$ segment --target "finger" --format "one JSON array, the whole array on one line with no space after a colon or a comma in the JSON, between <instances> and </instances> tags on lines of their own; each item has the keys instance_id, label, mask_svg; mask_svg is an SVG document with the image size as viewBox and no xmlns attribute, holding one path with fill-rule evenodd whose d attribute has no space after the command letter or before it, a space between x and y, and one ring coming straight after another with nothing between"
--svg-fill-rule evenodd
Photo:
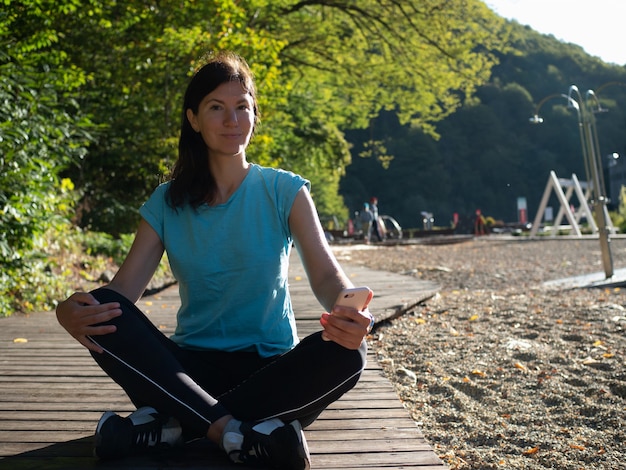
<instances>
[{"instance_id":1,"label":"finger","mask_svg":"<svg viewBox=\"0 0 626 470\"><path fill-rule=\"evenodd\" d=\"M339 337L340 330L339 330L330 323L330 319L331 315L327 313L323 313L320 319L320 323L323 327L322 338L326 341L332 341Z\"/></svg>"},{"instance_id":2,"label":"finger","mask_svg":"<svg viewBox=\"0 0 626 470\"><path fill-rule=\"evenodd\" d=\"M104 349L96 343L98 342L91 337L95 336L99 336L107 334L113 333L118 329L113 325L105 325L107 326L96 327L90 328L90 332L87 334L78 338L81 343L90 350L99 353L103 353ZM83 339L83 341L80 340Z\"/></svg>"},{"instance_id":3,"label":"finger","mask_svg":"<svg viewBox=\"0 0 626 470\"><path fill-rule=\"evenodd\" d=\"M99 305L100 303L92 294L84 292L76 292L67 299L83 305Z\"/></svg>"},{"instance_id":4,"label":"finger","mask_svg":"<svg viewBox=\"0 0 626 470\"><path fill-rule=\"evenodd\" d=\"M81 314L79 318L81 326L90 326L106 322L121 315L123 311L119 308L119 304L111 303L113 304L106 304L95 306L85 307L81 310Z\"/></svg>"},{"instance_id":5,"label":"finger","mask_svg":"<svg viewBox=\"0 0 626 470\"><path fill-rule=\"evenodd\" d=\"M101 336L117 332L117 327L114 325L103 325L101 326L92 326L85 329L85 336Z\"/></svg>"},{"instance_id":6,"label":"finger","mask_svg":"<svg viewBox=\"0 0 626 470\"><path fill-rule=\"evenodd\" d=\"M117 313L121 313L120 303L115 302L110 302L112 303L100 304L87 306L83 309L90 314L102 314L113 313L113 312Z\"/></svg>"},{"instance_id":7,"label":"finger","mask_svg":"<svg viewBox=\"0 0 626 470\"><path fill-rule=\"evenodd\" d=\"M320 323L324 329L323 330L321 335L323 340L326 341L332 341L331 337L329 335L327 332L327 327L329 326L328 321L328 317L331 315L327 313L323 313L321 317L320 318Z\"/></svg>"},{"instance_id":8,"label":"finger","mask_svg":"<svg viewBox=\"0 0 626 470\"><path fill-rule=\"evenodd\" d=\"M367 299L364 305L363 310L366 310L369 304L373 298L374 293L372 292L374 291L370 291Z\"/></svg>"},{"instance_id":9,"label":"finger","mask_svg":"<svg viewBox=\"0 0 626 470\"><path fill-rule=\"evenodd\" d=\"M340 307L333 308L332 316L338 319L344 320L355 324L360 326L365 329L369 328L371 321L372 316L368 309L366 309L361 312L359 312L353 309Z\"/></svg>"},{"instance_id":10,"label":"finger","mask_svg":"<svg viewBox=\"0 0 626 470\"><path fill-rule=\"evenodd\" d=\"M114 310L95 314L87 314L83 313L80 317L76 318L72 325L65 328L76 338L87 336L97 336L109 334L117 331L117 327L112 324L106 324L106 322L122 314L121 310Z\"/></svg>"},{"instance_id":11,"label":"finger","mask_svg":"<svg viewBox=\"0 0 626 470\"><path fill-rule=\"evenodd\" d=\"M345 317L337 315L333 312L333 315L322 315L322 319L325 321L322 323L327 331L331 331L334 335L341 334L350 334L354 329L360 326L350 318Z\"/></svg>"},{"instance_id":12,"label":"finger","mask_svg":"<svg viewBox=\"0 0 626 470\"><path fill-rule=\"evenodd\" d=\"M338 305L335 305L332 310L332 314L339 318L344 318L350 320L356 320L360 314L357 310L351 307L342 306Z\"/></svg>"},{"instance_id":13,"label":"finger","mask_svg":"<svg viewBox=\"0 0 626 470\"><path fill-rule=\"evenodd\" d=\"M327 341L332 341L340 345L345 348L353 350L358 348L362 341L363 337L354 338L349 336L343 335L334 335L330 333L326 332L322 337L325 336Z\"/></svg>"},{"instance_id":14,"label":"finger","mask_svg":"<svg viewBox=\"0 0 626 470\"><path fill-rule=\"evenodd\" d=\"M326 341L333 341L340 345L349 349L357 349L360 345L365 335L365 331L353 322L332 318L333 316L326 313L320 318L320 322L324 329L322 333L322 338ZM348 326L347 329L336 326L337 322L341 326Z\"/></svg>"},{"instance_id":15,"label":"finger","mask_svg":"<svg viewBox=\"0 0 626 470\"><path fill-rule=\"evenodd\" d=\"M91 341L88 337L84 336L79 336L74 338L78 340L78 342L81 344L89 350L99 354L103 353L104 351L101 347Z\"/></svg>"}]
</instances>

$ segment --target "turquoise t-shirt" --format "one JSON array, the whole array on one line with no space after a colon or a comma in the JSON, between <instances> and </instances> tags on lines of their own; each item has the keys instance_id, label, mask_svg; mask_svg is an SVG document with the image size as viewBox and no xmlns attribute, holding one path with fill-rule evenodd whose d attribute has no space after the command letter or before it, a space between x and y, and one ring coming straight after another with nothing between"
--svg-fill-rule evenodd
<instances>
[{"instance_id":1,"label":"turquoise t-shirt","mask_svg":"<svg viewBox=\"0 0 626 470\"><path fill-rule=\"evenodd\" d=\"M214 206L204 205L194 209L188 205L174 209L167 204L165 196L170 183L161 184L140 209L141 215L155 230L164 244L173 273L179 284L181 303L177 316L177 326L172 339L184 348L229 351L254 351L265 357L286 352L298 343L294 316L288 289L288 264L292 241L288 218L296 195L303 186L310 187L310 182L290 172L251 164L249 171L241 185L225 204Z\"/></svg>"}]
</instances>

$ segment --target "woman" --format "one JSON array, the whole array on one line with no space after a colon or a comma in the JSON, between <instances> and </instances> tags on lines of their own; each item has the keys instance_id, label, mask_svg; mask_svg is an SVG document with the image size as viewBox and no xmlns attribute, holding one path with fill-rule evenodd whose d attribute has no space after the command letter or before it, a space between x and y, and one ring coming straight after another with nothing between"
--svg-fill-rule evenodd
<instances>
[{"instance_id":1,"label":"woman","mask_svg":"<svg viewBox=\"0 0 626 470\"><path fill-rule=\"evenodd\" d=\"M143 449L174 446L191 439L206 437L221 447L234 462L280 468L310 468L310 459L302 428L310 424L324 409L356 384L364 367L367 352L364 339L372 325L370 311L334 305L340 291L353 286L334 257L326 241L310 195L308 181L292 173L248 163L245 152L259 118L253 77L245 61L232 53L220 53L210 58L191 80L185 93L178 158L170 181L158 187L140 210L142 218L129 254L109 285L89 293L75 293L57 307L58 322L85 347L108 375L122 386L138 410L125 418L107 411L96 426L95 455L101 458L121 457ZM165 250L179 286L181 303L174 335L167 339L134 305L146 288ZM287 270L292 242L296 245L315 295L327 312L321 315L322 330L298 342L288 289Z\"/></svg>"}]
</instances>

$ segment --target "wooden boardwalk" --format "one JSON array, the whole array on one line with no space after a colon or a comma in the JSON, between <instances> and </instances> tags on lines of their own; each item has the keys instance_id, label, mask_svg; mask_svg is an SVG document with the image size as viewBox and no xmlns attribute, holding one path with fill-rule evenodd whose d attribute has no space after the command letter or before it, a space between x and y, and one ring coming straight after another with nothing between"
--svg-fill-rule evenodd
<instances>
[{"instance_id":1,"label":"wooden boardwalk","mask_svg":"<svg viewBox=\"0 0 626 470\"><path fill-rule=\"evenodd\" d=\"M156 469L223 469L242 468L229 463L222 453L205 441L196 441L177 453L154 455L103 463L92 457L92 436L97 422L103 411L113 410L122 414L130 413L134 408L121 389L98 368L86 350L71 338L57 323L53 311L27 315L18 315L0 319L0 470L41 469L47 470L109 468ZM374 355L370 352L367 369L358 385L324 412L306 431L314 469L415 468L426 470L442 470L447 468L435 454L401 404L388 380L384 377ZM386 318L414 305L434 293L437 287L409 277L368 270L348 265L344 268L357 284L367 284L378 294L371 310L379 319ZM319 330L320 308L311 293L299 262L295 259L290 272L290 281L300 336ZM153 296L143 298L138 305L166 334L173 330L178 302L177 287L173 286Z\"/></svg>"}]
</instances>

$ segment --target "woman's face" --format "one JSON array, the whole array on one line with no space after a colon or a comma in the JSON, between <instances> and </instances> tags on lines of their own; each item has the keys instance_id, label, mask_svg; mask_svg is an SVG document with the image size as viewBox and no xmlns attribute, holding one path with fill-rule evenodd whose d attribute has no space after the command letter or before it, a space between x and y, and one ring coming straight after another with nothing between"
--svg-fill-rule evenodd
<instances>
[{"instance_id":1,"label":"woman's face","mask_svg":"<svg viewBox=\"0 0 626 470\"><path fill-rule=\"evenodd\" d=\"M252 135L255 119L254 104L252 96L246 92L238 81L224 82L210 93L205 96L199 105L197 115L191 109L187 109L186 115L193 129L201 134L207 146L210 157L243 155Z\"/></svg>"}]
</instances>

